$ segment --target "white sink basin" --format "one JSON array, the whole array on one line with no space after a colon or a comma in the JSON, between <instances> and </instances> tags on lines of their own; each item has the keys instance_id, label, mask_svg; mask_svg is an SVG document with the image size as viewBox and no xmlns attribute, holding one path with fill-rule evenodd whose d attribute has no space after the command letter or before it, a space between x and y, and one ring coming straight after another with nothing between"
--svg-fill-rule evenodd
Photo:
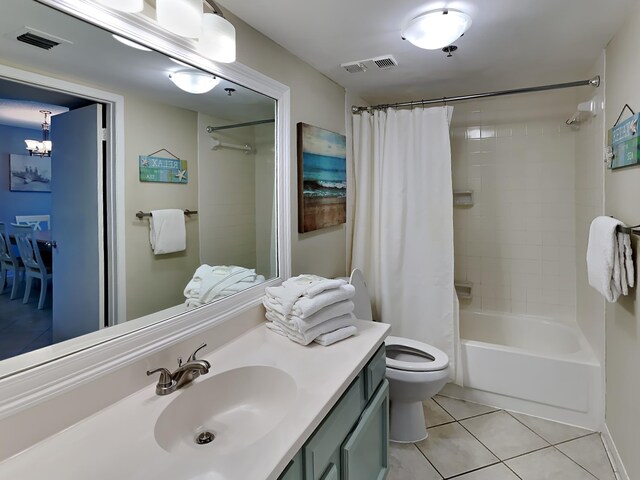
<instances>
[{"instance_id":1,"label":"white sink basin","mask_svg":"<svg viewBox=\"0 0 640 480\"><path fill-rule=\"evenodd\" d=\"M167 452L179 454L198 454L210 457L229 455L252 444L268 433L280 423L295 400L297 389L294 379L287 373L277 368L266 366L248 366L231 370L209 377L203 376L192 384L173 394L177 397L163 410L155 425L155 440ZM195 439L204 432L212 432L215 437L210 443L198 444Z\"/></svg>"}]
</instances>

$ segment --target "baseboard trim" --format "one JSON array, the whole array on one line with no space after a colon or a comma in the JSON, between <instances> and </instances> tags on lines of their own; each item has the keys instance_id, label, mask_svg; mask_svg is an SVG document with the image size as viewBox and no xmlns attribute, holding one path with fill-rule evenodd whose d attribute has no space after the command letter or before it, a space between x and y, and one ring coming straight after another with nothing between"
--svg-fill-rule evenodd
<instances>
[{"instance_id":1,"label":"baseboard trim","mask_svg":"<svg viewBox=\"0 0 640 480\"><path fill-rule=\"evenodd\" d=\"M602 437L604 445L612 465L617 480L630 480L618 451L605 421L602 431Z\"/></svg>"}]
</instances>

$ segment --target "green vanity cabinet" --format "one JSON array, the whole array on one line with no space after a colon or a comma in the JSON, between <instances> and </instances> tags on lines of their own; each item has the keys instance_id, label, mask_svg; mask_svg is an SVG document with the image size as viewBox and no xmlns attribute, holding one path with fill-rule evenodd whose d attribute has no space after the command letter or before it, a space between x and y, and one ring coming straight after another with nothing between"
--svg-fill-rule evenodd
<instances>
[{"instance_id":1,"label":"green vanity cabinet","mask_svg":"<svg viewBox=\"0 0 640 480\"><path fill-rule=\"evenodd\" d=\"M385 480L388 469L388 429L389 415L388 382L384 377L386 361L383 345L374 355L309 439L280 476L278 480Z\"/></svg>"}]
</instances>

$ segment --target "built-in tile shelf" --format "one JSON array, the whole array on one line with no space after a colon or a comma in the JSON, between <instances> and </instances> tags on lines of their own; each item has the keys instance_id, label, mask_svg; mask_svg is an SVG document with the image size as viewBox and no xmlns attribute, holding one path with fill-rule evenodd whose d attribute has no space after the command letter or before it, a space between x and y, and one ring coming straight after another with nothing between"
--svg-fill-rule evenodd
<instances>
[{"instance_id":1,"label":"built-in tile shelf","mask_svg":"<svg viewBox=\"0 0 640 480\"><path fill-rule=\"evenodd\" d=\"M453 202L454 206L459 207L470 207L474 205L474 194L473 190L467 190L463 191L453 191Z\"/></svg>"},{"instance_id":2,"label":"built-in tile shelf","mask_svg":"<svg viewBox=\"0 0 640 480\"><path fill-rule=\"evenodd\" d=\"M461 281L454 281L455 289L459 299L471 299L472 297L473 282Z\"/></svg>"}]
</instances>

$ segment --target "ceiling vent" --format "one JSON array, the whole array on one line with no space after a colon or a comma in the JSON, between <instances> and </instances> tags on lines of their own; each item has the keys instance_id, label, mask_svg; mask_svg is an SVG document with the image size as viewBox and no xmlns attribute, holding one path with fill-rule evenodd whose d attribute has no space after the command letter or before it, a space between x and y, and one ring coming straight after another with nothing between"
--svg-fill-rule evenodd
<instances>
[{"instance_id":1,"label":"ceiling vent","mask_svg":"<svg viewBox=\"0 0 640 480\"><path fill-rule=\"evenodd\" d=\"M347 62L349 63L345 63L341 64L341 68L342 66L347 72L352 73L365 72L367 69L362 63L358 62Z\"/></svg>"},{"instance_id":2,"label":"ceiling vent","mask_svg":"<svg viewBox=\"0 0 640 480\"><path fill-rule=\"evenodd\" d=\"M49 50L63 43L72 44L72 42L48 33L37 30L27 26L26 26L15 33L15 38L19 41L45 50Z\"/></svg>"},{"instance_id":3,"label":"ceiling vent","mask_svg":"<svg viewBox=\"0 0 640 480\"><path fill-rule=\"evenodd\" d=\"M341 64L341 65L347 72L351 73L364 72L369 69L378 70L386 70L395 67L399 64L392 55L386 55L373 58L367 59Z\"/></svg>"},{"instance_id":4,"label":"ceiling vent","mask_svg":"<svg viewBox=\"0 0 640 480\"><path fill-rule=\"evenodd\" d=\"M395 59L392 55L387 55L385 56L377 57L370 60L379 68L382 69L387 69L392 68L398 65L397 61Z\"/></svg>"}]
</instances>

